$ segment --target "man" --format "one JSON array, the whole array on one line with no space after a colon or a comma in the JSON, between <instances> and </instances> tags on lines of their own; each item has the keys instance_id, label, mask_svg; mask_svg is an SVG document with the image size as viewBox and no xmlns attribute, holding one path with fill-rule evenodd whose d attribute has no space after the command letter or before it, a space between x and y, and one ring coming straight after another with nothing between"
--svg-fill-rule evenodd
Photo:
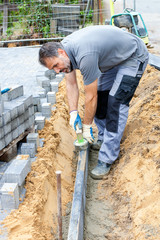
<instances>
[{"instance_id":1,"label":"man","mask_svg":"<svg viewBox=\"0 0 160 240\"><path fill-rule=\"evenodd\" d=\"M129 103L132 98L148 62L148 53L145 45L142 41L134 35L112 26L92 26L77 31L68 36L60 43L47 43L42 46L39 53L39 61L49 69L54 69L56 73L62 72L66 73L66 84L69 107L70 115L70 124L73 128L80 122L80 118L78 114L78 100L79 94L76 77L76 73L75 69L80 69L83 76L85 92L85 111L83 121L83 136L87 139L89 143L94 143L94 138L92 132L92 123L95 116L95 122L98 128L98 143L100 147L97 166L91 172L91 176L96 179L100 179L108 173L112 164L118 157L120 149L120 143L127 120L129 107Z\"/></svg>"}]
</instances>

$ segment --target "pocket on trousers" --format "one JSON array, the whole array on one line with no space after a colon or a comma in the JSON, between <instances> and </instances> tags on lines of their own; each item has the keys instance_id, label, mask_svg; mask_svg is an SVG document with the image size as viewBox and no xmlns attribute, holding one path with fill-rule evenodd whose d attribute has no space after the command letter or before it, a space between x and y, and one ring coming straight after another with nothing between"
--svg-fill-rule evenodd
<instances>
[{"instance_id":1,"label":"pocket on trousers","mask_svg":"<svg viewBox=\"0 0 160 240\"><path fill-rule=\"evenodd\" d=\"M129 106L129 103L131 100L138 85L142 75L139 75L135 77L130 76L126 75L124 75L117 91L114 96L116 99L120 101L120 103L125 104Z\"/></svg>"},{"instance_id":2,"label":"pocket on trousers","mask_svg":"<svg viewBox=\"0 0 160 240\"><path fill-rule=\"evenodd\" d=\"M106 91L98 91L97 107L95 116L99 119L105 119L106 117L107 110L108 100L109 90L104 90Z\"/></svg>"},{"instance_id":3,"label":"pocket on trousers","mask_svg":"<svg viewBox=\"0 0 160 240\"><path fill-rule=\"evenodd\" d=\"M106 127L107 131L117 133L118 131L119 114L120 102L114 97L110 95L109 94L108 101L108 106L106 118Z\"/></svg>"}]
</instances>

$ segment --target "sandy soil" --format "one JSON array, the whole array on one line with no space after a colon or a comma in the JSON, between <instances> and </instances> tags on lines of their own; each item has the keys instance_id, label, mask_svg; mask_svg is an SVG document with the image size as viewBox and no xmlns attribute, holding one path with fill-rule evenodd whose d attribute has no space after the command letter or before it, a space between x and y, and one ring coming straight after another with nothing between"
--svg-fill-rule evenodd
<instances>
[{"instance_id":1,"label":"sandy soil","mask_svg":"<svg viewBox=\"0 0 160 240\"><path fill-rule=\"evenodd\" d=\"M159 179L160 175L160 113L160 105L159 101L160 95L160 72L149 66L148 67L131 103L129 117L122 141L121 146L121 151L118 159L113 166L109 175L104 179L100 181L93 180L89 177L88 185L87 204L86 215L85 240L90 240L94 239L99 240L105 239L112 240L117 240L121 239L126 240L152 240L156 240L160 239L160 226L159 222L160 210L160 183ZM90 155L90 164L89 168L92 169L97 161L98 154L96 151L92 151Z\"/></svg>"},{"instance_id":2,"label":"sandy soil","mask_svg":"<svg viewBox=\"0 0 160 240\"><path fill-rule=\"evenodd\" d=\"M73 143L76 137L74 131L68 127L68 123L69 117L68 112L68 108L66 104L65 87L65 81L62 81L59 88L59 91L56 95L56 110L54 111L50 120L46 122L44 129L39 132L40 138L45 138L44 147L38 149L36 162L32 163L32 169L26 180L26 185L27 193L24 202L20 205L18 210L13 211L4 221L5 225L8 229L9 235L9 239L16 240L32 239L36 240L47 239L47 240L56 239L57 233L57 201L56 176L55 171L60 170L62 171L62 203L63 215L65 215L68 210L66 204L72 201L72 196L76 169L74 147ZM81 98L83 100L84 96L82 88L80 96L83 95ZM80 75L79 80L82 86L82 78ZM83 104L81 103L80 113L83 108Z\"/></svg>"},{"instance_id":3,"label":"sandy soil","mask_svg":"<svg viewBox=\"0 0 160 240\"><path fill-rule=\"evenodd\" d=\"M130 114L121 145L121 150L119 158L112 167L110 174L104 179L100 181L92 180L89 175L88 182L87 203L86 207L85 230L85 240L101 240L106 239L111 240L146 240L156 240L160 239L160 226L159 222L160 210L160 187L159 183L160 171L160 127L159 125L160 117L159 113L160 107L159 99L160 95L160 72L149 66L148 67L131 103ZM62 170L62 195L63 215L67 215L67 219L69 219L69 209L72 198L75 177L76 165L76 158L74 152L73 142L75 138L75 133L68 126L69 117L65 91L65 81L62 81L56 97L57 101L56 108L50 120L46 122L45 127L39 134L45 139L44 147L38 149L37 159L32 165L32 169L26 180L26 186L27 192L25 200L20 206L18 210L13 211L4 221L5 225L8 229L10 240L40 240L45 239L49 240L57 239L57 218L56 179L55 170ZM80 94L80 100L79 109L81 117L83 116L84 100L84 93L81 74L77 72L79 82ZM97 160L97 151L90 152L89 169L93 168ZM64 226L64 239L66 239L67 233L66 226ZM94 130L96 134L96 128Z\"/></svg>"}]
</instances>

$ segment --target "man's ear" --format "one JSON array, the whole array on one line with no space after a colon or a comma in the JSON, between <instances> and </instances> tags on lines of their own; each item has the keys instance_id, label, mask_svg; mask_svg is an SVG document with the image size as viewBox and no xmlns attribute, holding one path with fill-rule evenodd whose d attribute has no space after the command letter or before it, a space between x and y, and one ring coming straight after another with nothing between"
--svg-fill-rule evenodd
<instances>
[{"instance_id":1,"label":"man's ear","mask_svg":"<svg viewBox=\"0 0 160 240\"><path fill-rule=\"evenodd\" d=\"M67 56L66 52L64 52L66 51L60 48L58 48L58 54L63 56Z\"/></svg>"}]
</instances>

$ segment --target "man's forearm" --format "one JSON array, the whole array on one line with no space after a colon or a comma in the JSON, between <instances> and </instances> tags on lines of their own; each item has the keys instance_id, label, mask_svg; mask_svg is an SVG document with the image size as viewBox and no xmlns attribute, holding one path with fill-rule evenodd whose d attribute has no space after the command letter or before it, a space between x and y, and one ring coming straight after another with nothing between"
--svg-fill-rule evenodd
<instances>
[{"instance_id":1,"label":"man's forearm","mask_svg":"<svg viewBox=\"0 0 160 240\"><path fill-rule=\"evenodd\" d=\"M91 124L92 124L94 116L95 116L97 105L97 80L94 81L94 82L89 85L85 86L85 113L83 123L88 125Z\"/></svg>"},{"instance_id":2,"label":"man's forearm","mask_svg":"<svg viewBox=\"0 0 160 240\"><path fill-rule=\"evenodd\" d=\"M68 101L69 109L70 112L74 110L77 110L78 108L79 91L76 78L76 74L75 71L70 72L72 73L66 74L65 78L66 76L66 88Z\"/></svg>"},{"instance_id":3,"label":"man's forearm","mask_svg":"<svg viewBox=\"0 0 160 240\"><path fill-rule=\"evenodd\" d=\"M94 116L95 116L97 105L97 98L96 96L94 97L88 101L87 100L86 98L85 107L85 112L84 119L83 123L88 125L91 124L92 124Z\"/></svg>"}]
</instances>

